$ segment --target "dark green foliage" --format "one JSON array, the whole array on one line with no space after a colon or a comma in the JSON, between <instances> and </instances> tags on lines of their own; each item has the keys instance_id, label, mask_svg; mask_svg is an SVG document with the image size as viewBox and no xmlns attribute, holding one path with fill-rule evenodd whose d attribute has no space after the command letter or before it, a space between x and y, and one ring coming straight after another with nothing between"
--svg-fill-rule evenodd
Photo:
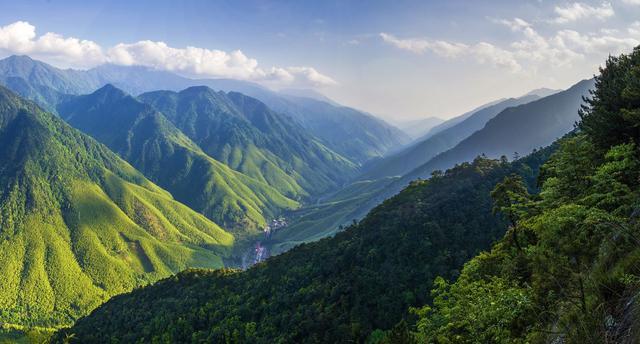
<instances>
[{"instance_id":1,"label":"dark green foliage","mask_svg":"<svg viewBox=\"0 0 640 344\"><path fill-rule=\"evenodd\" d=\"M335 188L355 173L357 167L346 159L330 150L289 118L272 111L258 100L236 93L216 92L206 87L192 87L180 92L160 91L143 94L139 98L162 112L171 121L209 155L233 168L255 179L266 183L290 198L302 198Z\"/></svg>"},{"instance_id":2,"label":"dark green foliage","mask_svg":"<svg viewBox=\"0 0 640 344\"><path fill-rule=\"evenodd\" d=\"M498 202L497 207L508 214L515 204L529 204L534 206L520 208L513 229L487 253L481 254L466 264L459 279L452 284L441 281L433 292L435 296L433 307L419 309L418 335L424 342L443 343L470 343L485 342L508 343L636 343L640 339L637 296L640 291L640 252L638 237L640 229L637 219L640 200L640 152L638 148L637 121L634 114L640 104L640 95L637 91L640 61L640 49L636 48L632 54L610 58L596 81L596 88L583 110L578 133L561 140L560 148L543 167L540 179L543 183L539 196L532 202ZM497 197L498 201L519 198L520 191L507 197ZM508 183L513 187L499 186L497 190L514 190L514 183ZM522 233L519 242L512 240L515 232Z\"/></svg>"},{"instance_id":3,"label":"dark green foliage","mask_svg":"<svg viewBox=\"0 0 640 344\"><path fill-rule=\"evenodd\" d=\"M546 150L515 164L481 158L458 166L428 181L418 181L371 212L365 219L330 238L297 247L243 272L220 271L212 272L197 270L185 272L151 286L115 298L59 336L74 334L79 342L196 342L201 341L224 342L333 342L364 341L376 329L385 330L384 338L412 338L402 326L395 326L402 318L409 317L408 308L421 305L430 300L429 293L434 278L439 275L454 278L464 262L504 233L507 224L492 212L492 202L489 195L495 184L511 173L521 174L534 189L538 167L550 152ZM372 336L382 338L382 332L376 331Z\"/></svg>"},{"instance_id":4,"label":"dark green foliage","mask_svg":"<svg viewBox=\"0 0 640 344\"><path fill-rule=\"evenodd\" d=\"M180 131L160 113L148 105L140 102L110 84L89 95L71 97L58 105L59 115L72 125L102 142L143 173L150 179L172 193L175 198L227 228L246 234L253 233L265 226L268 219L276 217L282 210L295 208L298 203L287 198L268 185L240 173L206 155L201 149Z\"/></svg>"},{"instance_id":5,"label":"dark green foliage","mask_svg":"<svg viewBox=\"0 0 640 344\"><path fill-rule=\"evenodd\" d=\"M587 103L580 113L581 120L579 124L580 129L590 137L591 141L601 149L606 149L618 143L625 142L632 140L637 144L640 140L640 48L637 47L632 54L609 58L596 79L596 87Z\"/></svg>"}]
</instances>

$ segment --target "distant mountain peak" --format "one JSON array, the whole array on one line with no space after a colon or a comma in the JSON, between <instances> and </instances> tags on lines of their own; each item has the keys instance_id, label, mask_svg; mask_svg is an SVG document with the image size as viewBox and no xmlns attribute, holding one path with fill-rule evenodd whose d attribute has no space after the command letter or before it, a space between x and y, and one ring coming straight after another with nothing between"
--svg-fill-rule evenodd
<instances>
[{"instance_id":1,"label":"distant mountain peak","mask_svg":"<svg viewBox=\"0 0 640 344\"><path fill-rule=\"evenodd\" d=\"M542 98L547 96L552 95L561 91L563 90L558 89L554 89L546 88L542 88L534 89L527 93L522 96L523 97L534 95L538 96Z\"/></svg>"},{"instance_id":2,"label":"distant mountain peak","mask_svg":"<svg viewBox=\"0 0 640 344\"><path fill-rule=\"evenodd\" d=\"M118 99L119 98L123 98L128 96L128 94L122 90L118 88L112 84L108 83L92 93L93 96L106 97Z\"/></svg>"}]
</instances>

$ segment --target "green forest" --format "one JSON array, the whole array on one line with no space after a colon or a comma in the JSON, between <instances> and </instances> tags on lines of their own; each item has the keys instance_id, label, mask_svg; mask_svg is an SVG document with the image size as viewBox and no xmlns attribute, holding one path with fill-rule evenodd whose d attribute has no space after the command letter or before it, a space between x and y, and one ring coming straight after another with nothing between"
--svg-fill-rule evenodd
<instances>
[{"instance_id":1,"label":"green forest","mask_svg":"<svg viewBox=\"0 0 640 344\"><path fill-rule=\"evenodd\" d=\"M462 163L449 170L433 172L430 179L417 181L370 212L363 220L328 239L302 245L242 272L228 269L214 271L193 269L124 295L117 296L54 337L55 342L102 343L249 342L486 343L593 343L598 342L633 343L640 340L637 324L640 250L637 239L640 173L640 47L630 54L610 57L595 79L595 88L586 99L574 131L550 146L513 162L478 157L471 163Z\"/></svg>"}]
</instances>

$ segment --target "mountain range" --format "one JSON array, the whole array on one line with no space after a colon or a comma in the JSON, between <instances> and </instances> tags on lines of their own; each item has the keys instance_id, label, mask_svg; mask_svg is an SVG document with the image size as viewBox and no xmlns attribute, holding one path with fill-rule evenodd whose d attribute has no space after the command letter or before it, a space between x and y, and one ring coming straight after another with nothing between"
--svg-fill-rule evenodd
<instances>
[{"instance_id":1,"label":"mountain range","mask_svg":"<svg viewBox=\"0 0 640 344\"><path fill-rule=\"evenodd\" d=\"M0 61L0 82L8 86L22 84L13 90L27 98L34 100L48 110L54 110L56 99L62 94L88 94L107 84L111 84L133 95L159 90L180 91L192 86L207 86L217 91L238 92L260 100L273 110L293 118L313 135L319 138L323 144L357 164L361 164L371 157L381 156L398 145L409 142L409 137L397 128L371 115L349 108L338 105L331 101L290 95L292 91L281 93L275 92L254 83L244 81L227 79L191 79L182 77L172 73L139 66L126 66L104 65L84 71L70 69L62 70L25 56L11 56ZM14 78L24 79L19 81Z\"/></svg>"},{"instance_id":2,"label":"mountain range","mask_svg":"<svg viewBox=\"0 0 640 344\"><path fill-rule=\"evenodd\" d=\"M305 198L338 187L357 171L357 166L353 163L325 146L302 127L285 116L273 111L260 101L236 92L225 93L221 91L216 92L205 86L189 87L181 92L157 91L143 94L138 97L160 111L209 155L238 171L272 186L288 197L298 199Z\"/></svg>"},{"instance_id":3,"label":"mountain range","mask_svg":"<svg viewBox=\"0 0 640 344\"><path fill-rule=\"evenodd\" d=\"M352 184L342 189L340 193L325 198L318 204L312 205L313 211L305 208L292 214L295 219L292 224L275 235L273 244L275 253L303 242L311 241L334 234L339 228L364 217L371 209L399 192L416 179L428 179L435 170L447 170L457 164L470 161L480 154L492 158L499 158L503 155L511 157L516 153L524 155L549 144L572 130L575 123L579 118L578 113L584 96L588 96L595 82L591 79L581 81L568 89L542 98L536 95L526 95L518 99L507 99L484 106L474 112L464 114L453 120L455 124L434 134L424 141L407 147L399 152L371 162ZM361 192L364 187L367 191Z\"/></svg>"},{"instance_id":4,"label":"mountain range","mask_svg":"<svg viewBox=\"0 0 640 344\"><path fill-rule=\"evenodd\" d=\"M507 108L527 103L540 98L536 95L528 95L518 98L512 98L501 101L493 105L488 106L470 114L466 114L462 115L463 119L454 125L434 134L428 138L394 154L388 156L374 161L368 164L359 178L365 180L393 176L402 176L429 161L438 154L454 147L461 141L478 130L482 129L488 121Z\"/></svg>"},{"instance_id":5,"label":"mountain range","mask_svg":"<svg viewBox=\"0 0 640 344\"><path fill-rule=\"evenodd\" d=\"M70 124L106 145L150 179L170 192L178 200L227 228L249 232L253 232L264 227L269 219L276 217L283 210L298 207L298 202L288 198L269 185L236 171L208 155L161 113L111 85L107 85L91 94L80 96L70 96L56 107L60 116Z\"/></svg>"}]
</instances>

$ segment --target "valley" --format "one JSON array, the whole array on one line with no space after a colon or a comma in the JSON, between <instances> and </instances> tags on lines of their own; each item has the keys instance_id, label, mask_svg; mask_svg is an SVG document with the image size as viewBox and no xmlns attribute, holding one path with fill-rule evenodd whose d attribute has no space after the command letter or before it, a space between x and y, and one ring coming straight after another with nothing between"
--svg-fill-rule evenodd
<instances>
[{"instance_id":1,"label":"valley","mask_svg":"<svg viewBox=\"0 0 640 344\"><path fill-rule=\"evenodd\" d=\"M101 1L0 2L0 180L0 344L204 343L521 344L639 343L640 339L640 45L640 6L637 1L503 2L436 1L378 2L290 2L274 0L239 2Z\"/></svg>"}]
</instances>

